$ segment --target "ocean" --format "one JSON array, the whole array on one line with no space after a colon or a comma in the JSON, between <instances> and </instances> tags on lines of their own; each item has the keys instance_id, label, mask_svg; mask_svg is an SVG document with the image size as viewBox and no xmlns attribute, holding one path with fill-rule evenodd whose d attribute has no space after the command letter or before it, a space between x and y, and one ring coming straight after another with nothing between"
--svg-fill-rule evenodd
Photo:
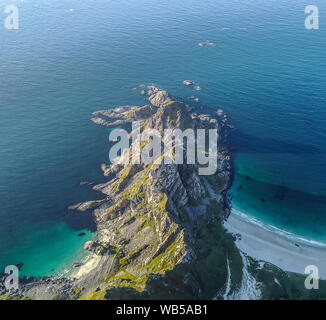
<instances>
[{"instance_id":1,"label":"ocean","mask_svg":"<svg viewBox=\"0 0 326 320\"><path fill-rule=\"evenodd\" d=\"M90 120L94 111L126 104L137 105L144 104L139 85L154 84L186 100L193 95L201 100L194 104L199 112L208 113L220 108L228 112L233 127L230 138L230 145L235 155L235 181L231 191L233 207L247 216L294 235L326 244L326 142L326 30L323 22L326 18L326 2L319 0L314 1L320 12L320 30L306 30L304 26L306 1L276 0L202 0L162 0L99 0L91 2L72 0L51 1L5 0L0 3L0 22L5 20L4 6L14 3L19 9L19 30L8 30L0 23L0 203L0 271L7 265L24 263L20 275L37 276L65 273L72 268L72 263L84 260L87 256L82 248L85 241L96 237L90 214L66 210L68 206L82 201L102 198L101 194L92 191L91 186L80 185L81 181L100 183L104 181L100 167L101 163L108 162L109 144L108 140L109 130L94 125ZM199 92L182 84L185 79L192 80L203 89ZM215 46L199 46L200 42L213 42Z\"/></svg>"}]
</instances>

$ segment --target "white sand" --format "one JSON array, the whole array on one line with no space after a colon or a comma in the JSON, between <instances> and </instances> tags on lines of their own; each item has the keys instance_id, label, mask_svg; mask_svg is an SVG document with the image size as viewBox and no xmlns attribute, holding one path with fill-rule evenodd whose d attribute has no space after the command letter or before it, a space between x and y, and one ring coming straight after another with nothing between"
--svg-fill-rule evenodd
<instances>
[{"instance_id":1,"label":"white sand","mask_svg":"<svg viewBox=\"0 0 326 320\"><path fill-rule=\"evenodd\" d=\"M317 266L319 270L319 277L326 280L326 249L316 247L300 242L293 241L248 221L241 218L242 217L232 212L230 216L224 225L229 232L241 234L241 240L237 240L236 244L240 250L257 260L261 260L269 262L279 267L284 270L304 274L306 266L313 265ZM295 243L299 244L300 248L296 246Z\"/></svg>"},{"instance_id":2,"label":"white sand","mask_svg":"<svg viewBox=\"0 0 326 320\"><path fill-rule=\"evenodd\" d=\"M79 268L75 273L73 273L72 277L74 277L78 279L85 275L86 275L93 270L96 269L101 262L101 256L92 255L92 256L87 259L86 263Z\"/></svg>"}]
</instances>

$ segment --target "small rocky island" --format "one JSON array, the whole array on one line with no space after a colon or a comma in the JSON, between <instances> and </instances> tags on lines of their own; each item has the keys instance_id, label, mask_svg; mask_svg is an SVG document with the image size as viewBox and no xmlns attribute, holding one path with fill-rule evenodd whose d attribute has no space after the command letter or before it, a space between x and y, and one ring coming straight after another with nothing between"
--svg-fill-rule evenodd
<instances>
[{"instance_id":1,"label":"small rocky island","mask_svg":"<svg viewBox=\"0 0 326 320\"><path fill-rule=\"evenodd\" d=\"M290 297L289 288L290 275L270 264L258 262L240 252L235 244L236 236L227 232L223 226L223 222L230 213L230 202L226 193L232 182L232 167L231 158L226 146L228 131L228 119L221 108L212 114L198 114L188 105L163 90L150 86L143 93L148 101L145 106L126 106L95 112L92 121L97 124L112 128L118 126L130 128L131 122L135 120L141 122L141 129L154 128L160 132L166 129L218 129L218 168L215 174L207 176L198 176L198 164L132 164L102 164L102 169L107 179L105 183L92 187L104 194L103 199L73 205L70 209L83 211L91 209L97 224L98 236L96 240L86 242L84 247L89 253L89 259L84 263L75 262L75 272L69 277L54 278L50 277L27 279L22 279L19 290L8 293L0 286L0 296L4 299L179 299L249 299L270 298L276 295L286 298ZM275 275L280 279L277 284L274 280ZM129 151L131 156L132 144Z\"/></svg>"}]
</instances>

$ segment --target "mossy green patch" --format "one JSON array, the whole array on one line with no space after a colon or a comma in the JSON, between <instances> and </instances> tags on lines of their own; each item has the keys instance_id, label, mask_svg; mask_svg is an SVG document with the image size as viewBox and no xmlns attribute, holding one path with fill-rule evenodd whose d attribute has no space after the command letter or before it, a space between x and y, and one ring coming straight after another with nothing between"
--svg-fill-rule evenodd
<instances>
[{"instance_id":1,"label":"mossy green patch","mask_svg":"<svg viewBox=\"0 0 326 320\"><path fill-rule=\"evenodd\" d=\"M155 273L162 274L169 270L172 270L178 262L180 258L178 254L179 253L181 248L184 247L184 239L183 234L181 231L180 233L174 240L165 250L165 251L160 254L150 262L146 268L151 273Z\"/></svg>"},{"instance_id":2,"label":"mossy green patch","mask_svg":"<svg viewBox=\"0 0 326 320\"><path fill-rule=\"evenodd\" d=\"M108 300L105 298L106 292L105 290L97 290L99 291L94 291L89 294L88 295L84 297L81 297L77 300Z\"/></svg>"}]
</instances>

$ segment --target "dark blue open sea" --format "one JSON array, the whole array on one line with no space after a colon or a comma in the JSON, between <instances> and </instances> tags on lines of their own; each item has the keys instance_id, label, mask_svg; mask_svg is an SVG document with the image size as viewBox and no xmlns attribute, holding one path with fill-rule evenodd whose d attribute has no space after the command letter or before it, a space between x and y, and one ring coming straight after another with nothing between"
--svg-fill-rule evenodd
<instances>
[{"instance_id":1,"label":"dark blue open sea","mask_svg":"<svg viewBox=\"0 0 326 320\"><path fill-rule=\"evenodd\" d=\"M108 161L108 131L89 122L93 111L125 104L143 104L139 85L153 83L184 99L193 95L201 98L197 108L209 113L219 108L226 109L235 128L230 138L230 144L236 153L234 186L231 191L234 209L265 224L313 241L326 244L326 1L316 0L312 4L302 0L125 0L67 1L4 0L0 4L0 258L0 271L7 265L23 262L22 275L47 275L68 270L72 263L86 258L82 246L85 241L94 237L88 214L68 211L67 206L82 201L102 197L87 186L79 186L80 180L103 182L99 164ZM5 4L16 4L20 10L20 30L8 31L3 27ZM305 15L304 10L307 4L318 5L320 12L320 29L307 31L304 26ZM202 91L195 91L181 84L184 79L193 80L201 87ZM208 40L216 45L200 47L197 43Z\"/></svg>"}]
</instances>

